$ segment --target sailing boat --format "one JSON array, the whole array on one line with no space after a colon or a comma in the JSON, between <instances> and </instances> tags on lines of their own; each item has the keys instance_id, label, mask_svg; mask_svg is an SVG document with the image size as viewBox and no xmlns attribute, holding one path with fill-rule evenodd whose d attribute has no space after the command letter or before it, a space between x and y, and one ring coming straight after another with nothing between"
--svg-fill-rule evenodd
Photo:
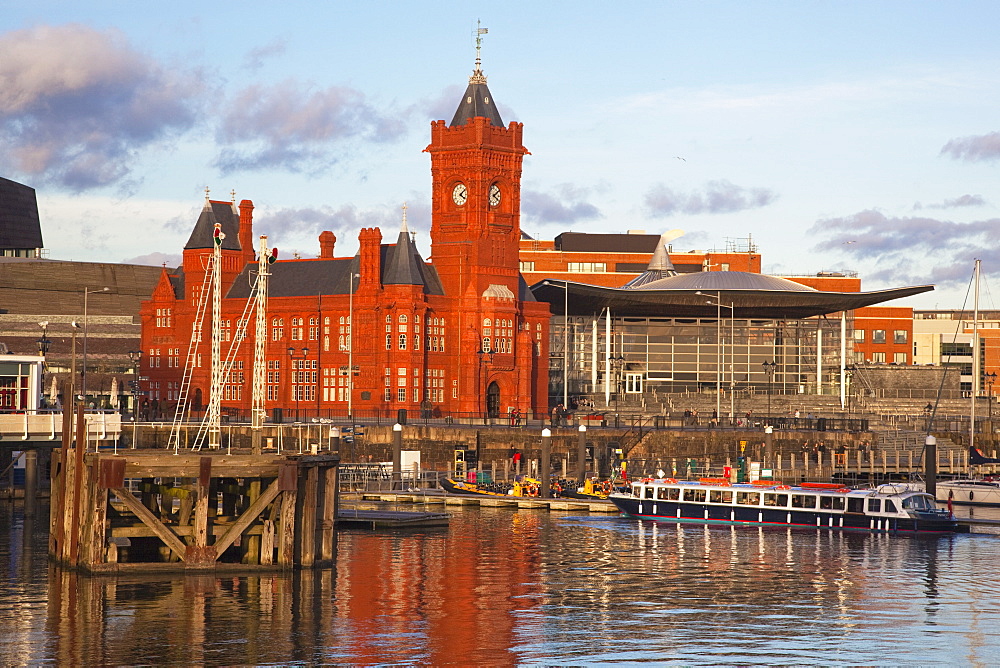
<instances>
[{"instance_id":1,"label":"sailing boat","mask_svg":"<svg viewBox=\"0 0 1000 668\"><path fill-rule=\"evenodd\" d=\"M987 475L941 482L936 485L936 500L940 502L949 502L960 505L989 506L1000 506L1000 476ZM980 376L978 345L979 293L981 260L976 259L974 277L975 284L973 329L972 338L973 372L974 380L971 395L969 453L969 466L985 466L1000 465L1000 459L987 457L975 447L975 421L978 380Z\"/></svg>"}]
</instances>

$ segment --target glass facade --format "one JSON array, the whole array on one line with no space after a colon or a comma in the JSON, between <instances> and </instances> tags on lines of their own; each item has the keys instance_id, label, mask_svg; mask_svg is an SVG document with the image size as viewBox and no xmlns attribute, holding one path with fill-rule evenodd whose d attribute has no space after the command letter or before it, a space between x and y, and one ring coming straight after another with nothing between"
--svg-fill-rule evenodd
<instances>
[{"instance_id":1,"label":"glass facade","mask_svg":"<svg viewBox=\"0 0 1000 668\"><path fill-rule=\"evenodd\" d=\"M575 396L659 391L667 393L724 391L839 394L841 330L840 318L791 320L730 319L720 318L697 318L612 317L609 325L605 317L553 316L550 325L550 394L562 395L565 375L568 394ZM769 375L762 364L766 361L775 363L774 372ZM852 341L848 340L847 360L852 358Z\"/></svg>"}]
</instances>

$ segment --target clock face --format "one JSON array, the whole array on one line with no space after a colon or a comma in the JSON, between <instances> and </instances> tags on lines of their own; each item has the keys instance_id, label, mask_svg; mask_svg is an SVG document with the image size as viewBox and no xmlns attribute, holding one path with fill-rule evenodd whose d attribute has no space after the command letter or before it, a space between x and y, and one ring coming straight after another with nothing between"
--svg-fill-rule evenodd
<instances>
[{"instance_id":1,"label":"clock face","mask_svg":"<svg viewBox=\"0 0 1000 668\"><path fill-rule=\"evenodd\" d=\"M468 195L468 191L465 184L459 183L454 187L452 195L454 203L460 206L466 203Z\"/></svg>"},{"instance_id":2,"label":"clock face","mask_svg":"<svg viewBox=\"0 0 1000 668\"><path fill-rule=\"evenodd\" d=\"M500 188L497 184L493 184L490 188L489 195L489 199L490 205L495 207L499 205L501 201L501 192Z\"/></svg>"}]
</instances>

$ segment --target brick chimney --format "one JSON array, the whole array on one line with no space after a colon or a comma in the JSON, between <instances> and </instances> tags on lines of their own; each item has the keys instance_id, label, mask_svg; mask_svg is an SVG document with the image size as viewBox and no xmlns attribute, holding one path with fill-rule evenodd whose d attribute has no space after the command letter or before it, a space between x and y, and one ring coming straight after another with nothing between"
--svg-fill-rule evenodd
<instances>
[{"instance_id":1,"label":"brick chimney","mask_svg":"<svg viewBox=\"0 0 1000 668\"><path fill-rule=\"evenodd\" d=\"M239 229L238 236L240 245L247 262L252 262L256 255L256 249L254 244L253 227L253 214L254 206L251 200L245 199L239 203Z\"/></svg>"},{"instance_id":2,"label":"brick chimney","mask_svg":"<svg viewBox=\"0 0 1000 668\"><path fill-rule=\"evenodd\" d=\"M324 231L319 235L320 253L320 258L330 259L334 257L334 249L336 241L336 236L330 231Z\"/></svg>"},{"instance_id":3,"label":"brick chimney","mask_svg":"<svg viewBox=\"0 0 1000 668\"><path fill-rule=\"evenodd\" d=\"M382 238L380 228L361 228L359 235L360 286L379 286L381 277L381 263L380 246Z\"/></svg>"}]
</instances>

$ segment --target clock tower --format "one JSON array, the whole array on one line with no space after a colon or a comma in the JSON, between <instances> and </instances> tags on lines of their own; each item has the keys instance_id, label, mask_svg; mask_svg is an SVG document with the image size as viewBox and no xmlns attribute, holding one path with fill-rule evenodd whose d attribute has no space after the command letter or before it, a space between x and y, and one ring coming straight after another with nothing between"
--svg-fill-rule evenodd
<instances>
[{"instance_id":1,"label":"clock tower","mask_svg":"<svg viewBox=\"0 0 1000 668\"><path fill-rule=\"evenodd\" d=\"M528 153L522 143L523 124L514 122L505 127L482 71L478 38L476 65L464 95L450 124L442 120L433 122L431 128L431 143L425 150L431 154L432 185L432 259L447 294L466 297L481 295L492 286L502 286L514 294L518 293L519 268L518 264L520 188L523 155Z\"/></svg>"}]
</instances>

